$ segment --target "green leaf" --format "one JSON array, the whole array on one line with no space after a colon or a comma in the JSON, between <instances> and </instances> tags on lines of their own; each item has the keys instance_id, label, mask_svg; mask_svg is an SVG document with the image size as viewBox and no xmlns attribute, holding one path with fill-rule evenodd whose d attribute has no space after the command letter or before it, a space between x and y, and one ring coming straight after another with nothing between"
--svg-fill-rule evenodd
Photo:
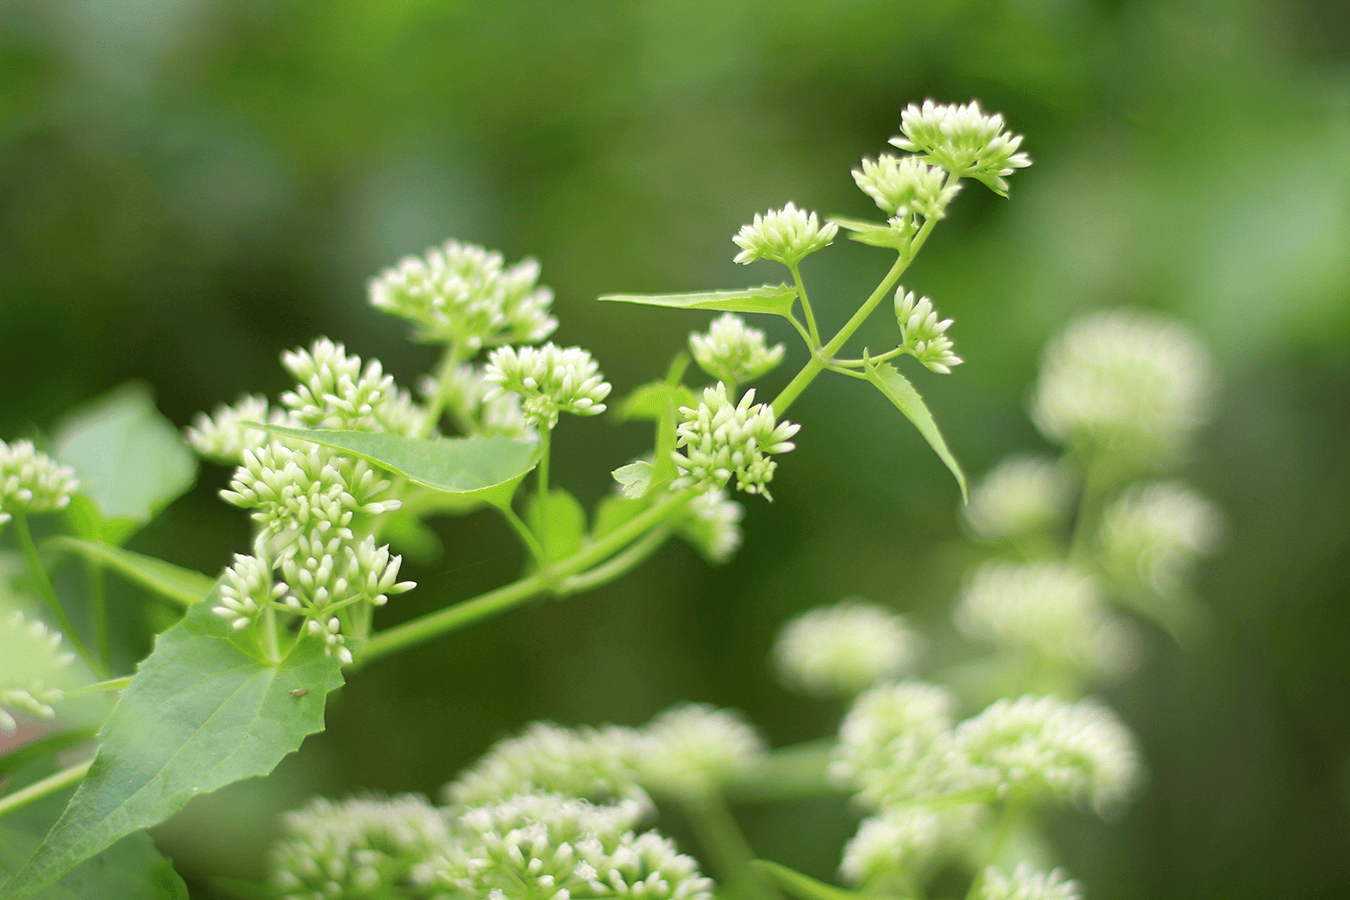
<instances>
[{"instance_id":1,"label":"green leaf","mask_svg":"<svg viewBox=\"0 0 1350 900\"><path fill-rule=\"evenodd\" d=\"M617 413L620 421L659 421L666 413L671 403L676 407L697 407L698 400L695 392L683 385L664 382L652 382L639 387L627 396L618 407Z\"/></svg>"},{"instance_id":2,"label":"green leaf","mask_svg":"<svg viewBox=\"0 0 1350 900\"><path fill-rule=\"evenodd\" d=\"M598 300L612 302L623 302L686 309L704 309L730 312L774 314L788 317L797 294L795 288L784 283L741 290L672 294L638 295L618 294L601 296Z\"/></svg>"},{"instance_id":3,"label":"green leaf","mask_svg":"<svg viewBox=\"0 0 1350 900\"><path fill-rule=\"evenodd\" d=\"M49 540L50 545L75 552L89 559L104 563L130 580L151 591L187 607L200 601L207 596L215 584L215 580L201 573L112 545L62 536Z\"/></svg>"},{"instance_id":4,"label":"green leaf","mask_svg":"<svg viewBox=\"0 0 1350 900\"><path fill-rule=\"evenodd\" d=\"M646 500L631 499L618 495L608 495L600 500L596 507L592 531L593 538L599 539L617 530L649 508L651 504Z\"/></svg>"},{"instance_id":5,"label":"green leaf","mask_svg":"<svg viewBox=\"0 0 1350 900\"><path fill-rule=\"evenodd\" d=\"M555 488L549 491L545 508L541 513L537 496L531 496L528 508L529 521L546 548L550 559L561 560L573 555L581 549L584 540L587 518L584 508L570 493L562 489Z\"/></svg>"},{"instance_id":6,"label":"green leaf","mask_svg":"<svg viewBox=\"0 0 1350 900\"><path fill-rule=\"evenodd\" d=\"M626 497L634 499L641 499L652 486L655 469L651 463L639 460L614 470L611 474L621 486L622 494Z\"/></svg>"},{"instance_id":7,"label":"green leaf","mask_svg":"<svg viewBox=\"0 0 1350 900\"><path fill-rule=\"evenodd\" d=\"M212 611L214 594L190 609L182 621L157 638L154 651L142 664L99 734L100 749L86 778L38 850L6 887L6 896L19 898L48 886L72 868L132 832L163 821L194 797L246 778L267 774L308 735L322 730L325 696L343 683L338 661L324 655L320 641L304 639L279 666L261 663L239 645L240 636Z\"/></svg>"},{"instance_id":8,"label":"green leaf","mask_svg":"<svg viewBox=\"0 0 1350 900\"><path fill-rule=\"evenodd\" d=\"M149 836L142 832L129 835L66 873L60 880L37 893L36 900L188 900L187 889L169 861L158 852ZM63 797L58 793L40 799L0 819L0 880L18 871L42 841L41 837L60 813ZM55 771L49 760L15 773L13 782L21 787Z\"/></svg>"},{"instance_id":9,"label":"green leaf","mask_svg":"<svg viewBox=\"0 0 1350 900\"><path fill-rule=\"evenodd\" d=\"M961 467L949 449L931 413L921 397L908 380L898 372L894 366L888 363L877 365L869 363L864 367L866 376L915 426L957 480L963 499L967 498L967 482Z\"/></svg>"},{"instance_id":10,"label":"green leaf","mask_svg":"<svg viewBox=\"0 0 1350 900\"><path fill-rule=\"evenodd\" d=\"M268 424L254 426L274 434L314 442L366 460L422 486L469 501L487 502L497 506L508 505L520 482L540 461L540 445L499 435L419 440L391 434L297 429Z\"/></svg>"},{"instance_id":11,"label":"green leaf","mask_svg":"<svg viewBox=\"0 0 1350 900\"><path fill-rule=\"evenodd\" d=\"M850 232L849 239L868 245L899 250L908 248L913 233L908 230L900 230L890 225L842 217L831 217L828 221Z\"/></svg>"},{"instance_id":12,"label":"green leaf","mask_svg":"<svg viewBox=\"0 0 1350 900\"><path fill-rule=\"evenodd\" d=\"M783 890L803 900L858 900L868 895L845 890L825 883L775 862L757 859L749 862L751 866L770 877Z\"/></svg>"},{"instance_id":13,"label":"green leaf","mask_svg":"<svg viewBox=\"0 0 1350 900\"><path fill-rule=\"evenodd\" d=\"M134 383L121 387L68 416L56 429L52 444L57 460L74 468L81 482L80 493L91 505L76 504L71 516L83 536L121 543L192 486L197 476L197 459L181 437L176 427L159 413L146 386Z\"/></svg>"}]
</instances>

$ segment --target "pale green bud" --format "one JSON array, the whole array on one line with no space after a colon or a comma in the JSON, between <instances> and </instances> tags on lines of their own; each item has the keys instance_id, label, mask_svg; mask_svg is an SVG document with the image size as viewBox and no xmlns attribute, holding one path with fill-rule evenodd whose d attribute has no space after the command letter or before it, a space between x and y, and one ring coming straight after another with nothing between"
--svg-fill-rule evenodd
<instances>
[{"instance_id":1,"label":"pale green bud","mask_svg":"<svg viewBox=\"0 0 1350 900\"><path fill-rule=\"evenodd\" d=\"M898 148L915 153L950 172L954 178L973 177L1005 197L1009 186L1005 179L1014 169L1029 166L1032 162L1026 154L1018 151L1024 137L1005 131L1002 115L986 115L975 100L963 106L939 104L927 99L921 107L911 104L902 112L901 135L891 139L890 143Z\"/></svg>"},{"instance_id":2,"label":"pale green bud","mask_svg":"<svg viewBox=\"0 0 1350 900\"><path fill-rule=\"evenodd\" d=\"M429 249L424 257L405 257L396 268L387 269L369 283L370 302L378 309L404 318L412 323L418 340L458 344L474 352L482 347L508 343L532 343L545 339L557 328L557 320L548 314L553 297L550 289L538 286L539 264L531 258L505 268L501 254L451 240L441 247Z\"/></svg>"},{"instance_id":3,"label":"pale green bud","mask_svg":"<svg viewBox=\"0 0 1350 900\"><path fill-rule=\"evenodd\" d=\"M784 208L755 215L752 224L743 226L732 241L743 250L734 258L736 263L747 264L761 258L776 261L789 266L794 265L807 255L830 244L837 233L838 227L832 223L821 226L816 213L807 213L790 202Z\"/></svg>"},{"instance_id":4,"label":"pale green bud","mask_svg":"<svg viewBox=\"0 0 1350 900\"><path fill-rule=\"evenodd\" d=\"M537 436L522 412L520 397L515 394L497 392L495 384L487 379L483 370L471 364L462 364L456 368L444 386L444 400L446 408L461 429L468 434L494 435L499 434L514 438L532 439ZM422 393L429 397L442 388L434 378L426 378Z\"/></svg>"},{"instance_id":5,"label":"pale green bud","mask_svg":"<svg viewBox=\"0 0 1350 900\"><path fill-rule=\"evenodd\" d=\"M1214 505L1186 484L1178 481L1132 485L1103 512L1099 535L1103 565L1116 578L1145 586L1166 595L1190 580L1195 561L1216 550L1223 533L1223 516Z\"/></svg>"},{"instance_id":6,"label":"pale green bud","mask_svg":"<svg viewBox=\"0 0 1350 900\"><path fill-rule=\"evenodd\" d=\"M219 593L219 604L211 609L214 614L224 619L236 630L244 630L264 612L287 593L288 587L285 583L274 582L271 566L254 556L235 554L232 564L225 570Z\"/></svg>"},{"instance_id":7,"label":"pale green bud","mask_svg":"<svg viewBox=\"0 0 1350 900\"><path fill-rule=\"evenodd\" d=\"M1055 461L1044 457L1018 456L1002 461L971 489L969 501L962 509L963 518L971 535L978 540L991 543L1033 532L1052 525L1063 518L1071 498L1072 484L1067 472Z\"/></svg>"},{"instance_id":8,"label":"pale green bud","mask_svg":"<svg viewBox=\"0 0 1350 900\"><path fill-rule=\"evenodd\" d=\"M67 684L68 669L75 657L62 649L62 635L39 620L26 617L21 611L15 610L0 616L0 659L5 660L0 667L0 734L12 734L17 726L15 719L4 707L42 719L55 718L55 711L52 705L64 696L63 684Z\"/></svg>"},{"instance_id":9,"label":"pale green bud","mask_svg":"<svg viewBox=\"0 0 1350 900\"><path fill-rule=\"evenodd\" d=\"M744 506L729 499L725 491L719 489L700 494L687 507L688 516L679 527L679 534L699 551L705 558L714 563L726 562L736 553L742 541L742 531L739 524L744 515Z\"/></svg>"},{"instance_id":10,"label":"pale green bud","mask_svg":"<svg viewBox=\"0 0 1350 900\"><path fill-rule=\"evenodd\" d=\"M701 368L715 379L734 384L753 381L780 365L786 350L782 343L768 349L765 342L765 333L760 329L749 327L741 317L727 312L713 321L707 333L692 333L689 338L689 345L695 360Z\"/></svg>"},{"instance_id":11,"label":"pale green bud","mask_svg":"<svg viewBox=\"0 0 1350 900\"><path fill-rule=\"evenodd\" d=\"M603 402L612 388L603 378L590 354L577 347L563 349L549 343L541 347L502 347L492 352L485 370L485 379L496 386L486 399L508 392L520 396L524 416L532 426L551 429L556 425L560 411L580 415L596 415L607 409Z\"/></svg>"},{"instance_id":12,"label":"pale green bud","mask_svg":"<svg viewBox=\"0 0 1350 900\"><path fill-rule=\"evenodd\" d=\"M682 420L677 426L677 448L684 448L684 453L674 452L674 460L680 473L672 486L677 489L696 486L706 491L723 488L734 473L737 479L737 488L748 493L759 493L771 500L767 487L777 465L767 455L788 452L796 446L789 440L801 427L788 421L777 422L771 405L754 403L754 389L748 390L737 405L727 397L726 384L720 383L704 390L701 403L697 408L681 407Z\"/></svg>"},{"instance_id":13,"label":"pale green bud","mask_svg":"<svg viewBox=\"0 0 1350 900\"><path fill-rule=\"evenodd\" d=\"M978 715L959 724L955 740L971 766L969 786L993 789L1003 799L1019 793L1048 793L1064 801L1085 803L1101 814L1111 812L1129 797L1142 780L1140 758L1130 731L1108 708L1091 698L1070 704L1051 696L1025 696L1016 700L1000 699Z\"/></svg>"},{"instance_id":14,"label":"pale green bud","mask_svg":"<svg viewBox=\"0 0 1350 900\"><path fill-rule=\"evenodd\" d=\"M944 217L946 207L959 192L961 186L954 180L948 185L946 172L940 167L927 165L916 157L899 157L883 153L877 160L863 158L860 168L852 170L853 177L858 186L889 216L907 217L916 214L928 219L940 219Z\"/></svg>"},{"instance_id":15,"label":"pale green bud","mask_svg":"<svg viewBox=\"0 0 1350 900\"><path fill-rule=\"evenodd\" d=\"M846 881L868 896L904 896L931 871L937 861L969 841L987 817L987 809L976 803L956 806L936 806L929 808L912 805L894 807L862 821L856 835L845 845L840 870Z\"/></svg>"},{"instance_id":16,"label":"pale green bud","mask_svg":"<svg viewBox=\"0 0 1350 900\"><path fill-rule=\"evenodd\" d=\"M1099 313L1074 322L1048 344L1042 356L1040 377L1032 392L1031 415L1047 438L1065 444L1087 441L1141 463L1168 462L1183 450L1212 409L1216 381L1208 352L1188 329L1167 319L1139 311L1119 310Z\"/></svg>"},{"instance_id":17,"label":"pale green bud","mask_svg":"<svg viewBox=\"0 0 1350 900\"><path fill-rule=\"evenodd\" d=\"M967 766L963 757L955 752L952 727L957 698L948 688L916 681L875 686L858 697L840 727L840 740L828 770L831 780L842 787L854 789L868 806L879 810L903 801L937 797L965 779Z\"/></svg>"},{"instance_id":18,"label":"pale green bud","mask_svg":"<svg viewBox=\"0 0 1350 900\"><path fill-rule=\"evenodd\" d=\"M1079 883L1068 879L1059 868L1047 873L1037 871L1026 861L1018 864L1012 876L1006 876L993 866L987 867L978 895L978 900L1083 900Z\"/></svg>"},{"instance_id":19,"label":"pale green bud","mask_svg":"<svg viewBox=\"0 0 1350 900\"><path fill-rule=\"evenodd\" d=\"M821 696L852 696L883 679L900 677L908 672L917 660L922 642L920 637L905 626L904 619L884 608L855 598L830 606L813 609L792 620L783 627L774 646L773 654L780 677L788 686Z\"/></svg>"},{"instance_id":20,"label":"pale green bud","mask_svg":"<svg viewBox=\"0 0 1350 900\"><path fill-rule=\"evenodd\" d=\"M300 382L295 389L282 394L280 400L289 412L288 419L309 428L395 433L410 436L421 423L421 411L414 408L409 394L395 385L392 376L384 374L380 362L372 358L363 369L360 356L347 355L342 344L319 337L307 350L303 348L281 354L283 366Z\"/></svg>"},{"instance_id":21,"label":"pale green bud","mask_svg":"<svg viewBox=\"0 0 1350 900\"><path fill-rule=\"evenodd\" d=\"M952 352L954 346L946 332L952 323L951 319L940 320L928 297L918 298L912 291L906 292L901 286L895 293L895 312L901 332L901 346L930 370L943 374L949 374L951 366L958 365L963 361Z\"/></svg>"},{"instance_id":22,"label":"pale green bud","mask_svg":"<svg viewBox=\"0 0 1350 900\"><path fill-rule=\"evenodd\" d=\"M73 468L59 464L45 453L38 451L30 440L17 440L11 443L0 441L0 508L10 513L47 513L64 509L79 486Z\"/></svg>"},{"instance_id":23,"label":"pale green bud","mask_svg":"<svg viewBox=\"0 0 1350 900\"><path fill-rule=\"evenodd\" d=\"M669 794L699 796L715 791L720 784L752 765L767 750L762 737L738 712L705 704L686 703L670 708L653 719L642 731L635 760L641 784L659 792Z\"/></svg>"},{"instance_id":24,"label":"pale green bud","mask_svg":"<svg viewBox=\"0 0 1350 900\"><path fill-rule=\"evenodd\" d=\"M221 462L240 465L244 449L258 451L272 439L267 432L242 424L247 422L277 424L286 424L285 412L270 410L267 398L260 395L244 395L232 406L220 404L211 416L199 412L185 434L186 440L200 455ZM301 425L297 420L294 425Z\"/></svg>"}]
</instances>

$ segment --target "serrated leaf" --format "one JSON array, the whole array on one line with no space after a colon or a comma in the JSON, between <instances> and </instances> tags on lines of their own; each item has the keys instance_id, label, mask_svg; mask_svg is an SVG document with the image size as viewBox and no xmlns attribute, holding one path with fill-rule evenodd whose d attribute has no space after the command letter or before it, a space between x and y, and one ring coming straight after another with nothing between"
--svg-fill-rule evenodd
<instances>
[{"instance_id":1,"label":"serrated leaf","mask_svg":"<svg viewBox=\"0 0 1350 900\"><path fill-rule=\"evenodd\" d=\"M599 300L609 302L623 302L686 309L702 309L728 312L773 314L788 317L796 297L796 288L785 284L779 284L739 290L668 294L637 295L619 294L601 296Z\"/></svg>"},{"instance_id":2,"label":"serrated leaf","mask_svg":"<svg viewBox=\"0 0 1350 900\"><path fill-rule=\"evenodd\" d=\"M260 662L238 644L238 634L212 612L214 593L190 609L182 621L157 638L153 652L141 665L99 733L99 750L89 773L41 846L14 879L5 885L6 897L21 898L50 885L72 868L132 832L163 821L195 797L248 777L267 774L308 735L322 730L325 696L343 683L338 661L324 655L320 641L303 640L283 663L274 666Z\"/></svg>"},{"instance_id":3,"label":"serrated leaf","mask_svg":"<svg viewBox=\"0 0 1350 900\"><path fill-rule=\"evenodd\" d=\"M540 536L551 560L561 560L573 555L581 549L584 540L586 525L586 513L580 502L568 492L555 487L549 492L545 506L541 511L537 496L531 496L528 506L529 520L536 534Z\"/></svg>"},{"instance_id":4,"label":"serrated leaf","mask_svg":"<svg viewBox=\"0 0 1350 900\"><path fill-rule=\"evenodd\" d=\"M614 470L612 476L621 486L622 495L632 499L641 499L652 486L655 470L651 463L639 460Z\"/></svg>"},{"instance_id":5,"label":"serrated leaf","mask_svg":"<svg viewBox=\"0 0 1350 900\"><path fill-rule=\"evenodd\" d=\"M948 447L930 411L912 384L889 363L878 365L868 363L865 367L866 376L915 426L930 446L951 472L959 485L963 500L967 498L967 482L961 467Z\"/></svg>"},{"instance_id":6,"label":"serrated leaf","mask_svg":"<svg viewBox=\"0 0 1350 900\"><path fill-rule=\"evenodd\" d=\"M695 392L681 384L672 384L663 381L645 384L637 388L622 401L618 408L618 416L621 421L659 421L666 413L671 403L677 408L682 406L697 407L697 398Z\"/></svg>"},{"instance_id":7,"label":"serrated leaf","mask_svg":"<svg viewBox=\"0 0 1350 900\"><path fill-rule=\"evenodd\" d=\"M84 536L121 543L195 483L198 461L173 424L158 412L148 389L142 384L127 384L69 415L56 429L52 440L55 458L74 468L81 482L80 494L91 502L90 508L77 507L71 518Z\"/></svg>"},{"instance_id":8,"label":"serrated leaf","mask_svg":"<svg viewBox=\"0 0 1350 900\"><path fill-rule=\"evenodd\" d=\"M187 607L201 601L213 588L215 580L203 574L168 562L104 543L59 536L48 541L50 545L75 552L89 559L104 563L130 580L151 591Z\"/></svg>"},{"instance_id":9,"label":"serrated leaf","mask_svg":"<svg viewBox=\"0 0 1350 900\"><path fill-rule=\"evenodd\" d=\"M314 442L366 460L422 486L457 497L470 503L480 501L499 506L508 505L520 482L540 461L540 447L537 443L516 440L500 435L420 440L390 434L298 429L259 423L258 427L273 434Z\"/></svg>"},{"instance_id":10,"label":"serrated leaf","mask_svg":"<svg viewBox=\"0 0 1350 900\"><path fill-rule=\"evenodd\" d=\"M783 890L802 900L858 900L867 896L859 893L845 890L825 883L775 862L757 859L751 861L750 865L770 878Z\"/></svg>"},{"instance_id":11,"label":"serrated leaf","mask_svg":"<svg viewBox=\"0 0 1350 900\"><path fill-rule=\"evenodd\" d=\"M900 231L890 225L842 217L831 217L828 221L848 231L850 239L867 245L900 250L908 248L911 237L910 233Z\"/></svg>"},{"instance_id":12,"label":"serrated leaf","mask_svg":"<svg viewBox=\"0 0 1350 900\"><path fill-rule=\"evenodd\" d=\"M160 854L147 834L137 833L128 836L69 871L60 880L35 894L36 900L188 900L186 887L169 862ZM42 837L61 811L63 796L58 793L40 799L0 819L0 880L7 878L18 870L41 843ZM22 786L54 772L54 766L47 760L15 773L12 786Z\"/></svg>"}]
</instances>

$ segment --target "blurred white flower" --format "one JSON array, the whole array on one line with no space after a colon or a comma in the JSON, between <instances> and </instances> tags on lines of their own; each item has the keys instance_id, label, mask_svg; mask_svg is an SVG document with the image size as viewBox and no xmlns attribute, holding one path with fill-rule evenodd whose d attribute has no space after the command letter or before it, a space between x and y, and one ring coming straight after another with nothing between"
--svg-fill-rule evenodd
<instances>
[{"instance_id":1,"label":"blurred white flower","mask_svg":"<svg viewBox=\"0 0 1350 900\"><path fill-rule=\"evenodd\" d=\"M832 606L813 609L788 622L780 632L774 646L773 653L780 677L789 686L822 696L838 695L851 696L884 679L896 678L907 674L917 660L922 641L918 635L906 627L904 619L882 607L850 598Z\"/></svg>"}]
</instances>

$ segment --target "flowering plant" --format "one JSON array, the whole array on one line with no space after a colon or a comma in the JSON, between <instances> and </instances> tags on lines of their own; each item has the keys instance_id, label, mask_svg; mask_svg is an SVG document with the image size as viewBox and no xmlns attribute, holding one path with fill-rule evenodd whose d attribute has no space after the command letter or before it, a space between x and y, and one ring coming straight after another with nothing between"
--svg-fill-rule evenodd
<instances>
[{"instance_id":1,"label":"flowering plant","mask_svg":"<svg viewBox=\"0 0 1350 900\"><path fill-rule=\"evenodd\" d=\"M0 824L17 823L0 867L6 897L66 889L111 864L131 896L183 896L182 885L143 833L197 795L269 770L322 726L326 698L368 663L543 596L566 597L614 580L677 537L719 562L738 549L742 510L731 489L768 499L779 459L811 432L782 416L825 371L870 383L913 423L966 491L965 478L922 398L892 362L906 355L942 375L962 361L933 302L897 284L968 178L1006 195L1008 176L1030 162L997 114L930 102L905 110L895 146L911 155L865 159L852 176L887 217L881 222L821 218L792 204L757 215L733 237L739 262L784 265L791 282L693 294L609 295L601 300L720 312L660 378L618 399L588 350L545 343L558 325L539 265L450 240L371 279L370 304L409 323L412 339L438 346L441 361L413 391L327 337L281 355L295 386L275 400L250 395L195 420L184 440L202 458L235 467L223 499L251 514L254 538L216 580L124 549L125 540L193 482L197 464L141 391L127 392L71 418L45 451L26 441L0 443L0 525L9 527L28 571L31 601L0 619L6 666L0 684L0 728L33 718L59 722L36 744L2 757L13 787L0 801ZM497 746L447 788L441 807L416 797L319 800L291 816L274 857L273 893L289 897L711 897L707 864L733 896L832 898L845 893L783 867L755 861L723 804L726 791L783 792L780 760L738 713L684 704L639 728L562 729L542 723ZM817 784L852 793L871 814L845 853L842 874L864 893L919 897L939 860L966 853L971 897L1073 897L1074 883L1022 864L1008 871L997 853L1018 811L1047 798L1110 810L1135 788L1140 766L1127 729L1099 702L1049 693L993 701L959 722L957 691L909 680L921 641L888 611L853 602L799 621L786 630L775 657L789 684L857 697L829 751L803 757ZM1092 586L1046 564L1038 570L977 575L957 614L963 629L1082 668L1107 668L1109 635ZM410 589L399 548L416 546L427 518L487 508L501 514L529 555L520 578L397 625L382 628L376 611ZM1148 364L1083 350L1069 338L1048 359L1034 414L1049 436L1134 461L1173 449L1196 416L1185 398L1145 419L1121 396L1110 420L1072 390L1087 378L1060 370L1089 362L1099 395ZM1181 582L1204 537L1167 531L1182 494L1159 486L1121 495L1101 524L1103 570L1126 575L1142 556L1154 584ZM566 416L593 417L612 407L620 419L653 424L651 454L612 462L616 490L589 511L551 478L551 438ZM802 259L829 246L841 231L895 255L889 271L832 336L826 337L799 270ZM131 676L113 670L101 581L109 569L183 609ZM996 475L978 489L968 516L973 534L994 539L1052 521L1062 489L1051 470L1024 465L1001 496ZM743 316L778 315L803 339L806 361L772 400L746 387L788 359ZM893 349L849 359L840 353L862 323L892 296L898 331ZM662 804L681 806L702 837L701 863L645 825ZM89 562L88 596L79 604L49 576L58 554ZM1056 597L1052 608L989 601L1017 592ZM65 514L40 545L28 518ZM80 786L58 817L44 801L74 783ZM109 457L112 436L130 436L135 458ZM63 769L51 761L71 745L86 751ZM1043 482L1045 497L1016 494Z\"/></svg>"}]
</instances>

